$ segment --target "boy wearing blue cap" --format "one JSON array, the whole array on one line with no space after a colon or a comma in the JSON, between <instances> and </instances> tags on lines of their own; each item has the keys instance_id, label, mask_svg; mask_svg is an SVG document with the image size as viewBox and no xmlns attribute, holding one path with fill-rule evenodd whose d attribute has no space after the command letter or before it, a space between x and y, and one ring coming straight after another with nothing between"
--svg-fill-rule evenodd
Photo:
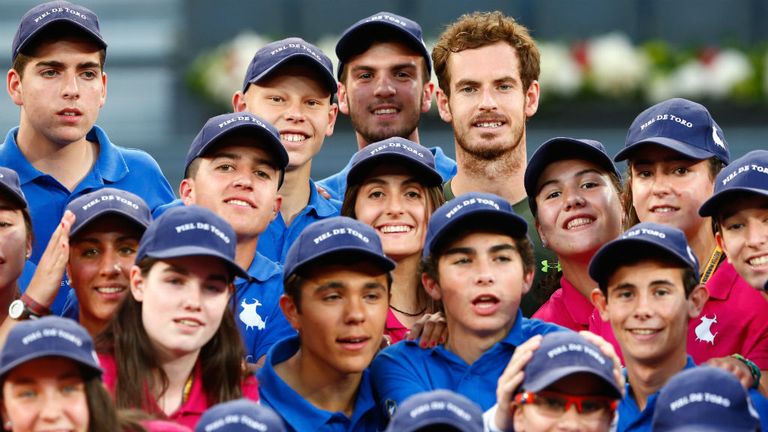
<instances>
[{"instance_id":1,"label":"boy wearing blue cap","mask_svg":"<svg viewBox=\"0 0 768 432\"><path fill-rule=\"evenodd\" d=\"M710 294L700 316L690 321L687 342L688 352L698 364L713 358L725 358L737 352L753 362L762 370L768 370L768 322L764 318L768 313L768 304L739 274L718 245L713 231L711 218L699 215L699 209L712 195L717 175L730 160L728 145L722 130L703 105L684 99L677 98L664 101L648 108L637 116L628 130L624 148L614 157L615 161L627 160L629 170L624 199L628 225L639 222L653 222L678 228L684 233L687 241L701 266L700 281Z\"/></svg>"},{"instance_id":2,"label":"boy wearing blue cap","mask_svg":"<svg viewBox=\"0 0 768 432\"><path fill-rule=\"evenodd\" d=\"M20 122L18 127L10 130L0 148L0 165L13 168L19 173L23 190L29 202L35 234L32 262L38 262L69 201L83 194L107 185L132 192L144 199L152 209L173 200L173 193L155 160L143 151L118 147L110 142L105 132L94 124L105 101L107 78L103 70L107 46L101 35L97 15L86 8L63 1L56 1L35 6L22 17L12 45L12 69L8 71L7 89L13 103L20 107ZM57 312L63 304L63 294L52 308Z\"/></svg>"},{"instance_id":3,"label":"boy wearing blue cap","mask_svg":"<svg viewBox=\"0 0 768 432\"><path fill-rule=\"evenodd\" d=\"M236 233L236 260L240 266L247 269L249 277L235 280L237 304L235 314L246 348L248 363L259 363L273 343L294 333L279 308L279 299L282 293L282 275L279 266L256 251L260 235L280 210L281 198L277 192L282 182L289 157L275 128L265 120L250 113L239 112L220 115L209 119L192 142L185 161L185 176L179 187L181 199L185 205L198 205L209 209L228 222Z\"/></svg>"},{"instance_id":4,"label":"boy wearing blue cap","mask_svg":"<svg viewBox=\"0 0 768 432\"><path fill-rule=\"evenodd\" d=\"M360 20L344 31L336 46L336 54L339 60L338 71L339 86L338 93L339 110L349 117L355 131L358 151L371 143L394 137L400 137L419 143L418 124L422 113L428 112L431 106L434 84L430 82L431 74L431 63L429 53L423 40L421 26L408 18L391 13L382 11ZM346 188L346 178L351 162L339 172L317 183L333 198L342 201ZM456 174L456 163L444 153L440 147L433 147L429 150L434 154L437 170L445 182Z\"/></svg>"},{"instance_id":5,"label":"boy wearing blue cap","mask_svg":"<svg viewBox=\"0 0 768 432\"><path fill-rule=\"evenodd\" d=\"M525 221L515 213L509 203L495 194L472 193L455 198L437 209L430 220L424 248L422 283L431 297L443 303L449 336L447 343L426 349L419 348L418 341L405 341L383 350L371 366L378 396L390 413L407 398L416 393L443 388L463 394L486 410L496 403L496 383L518 345L535 335L564 330L559 326L524 318L519 308L522 295L530 289L534 270L533 255Z\"/></svg>"},{"instance_id":6,"label":"boy wearing blue cap","mask_svg":"<svg viewBox=\"0 0 768 432\"><path fill-rule=\"evenodd\" d=\"M338 215L341 203L327 199L317 192L315 184L310 177L313 157L320 151L325 137L332 135L339 107L332 100L338 86L333 74L331 60L317 47L299 38L294 37L273 42L258 50L252 60L246 74L242 90L233 95L233 107L235 111L246 111L261 117L270 122L280 133L280 138L289 155L284 181L280 189L282 200L280 212L261 235L257 250L266 257L276 262L283 262L288 249L305 227L315 221Z\"/></svg>"},{"instance_id":7,"label":"boy wearing blue cap","mask_svg":"<svg viewBox=\"0 0 768 432\"><path fill-rule=\"evenodd\" d=\"M694 359L688 355L686 342L689 322L699 316L708 298L707 289L700 283L698 261L681 230L665 225L647 222L634 226L617 239L603 246L590 263L590 275L600 286L593 291L592 299L604 320L609 322L623 354L627 380L624 397L619 406L618 431L649 431L659 390L673 376L683 370L695 367Z\"/></svg>"},{"instance_id":8,"label":"boy wearing blue cap","mask_svg":"<svg viewBox=\"0 0 768 432\"><path fill-rule=\"evenodd\" d=\"M700 208L699 213L702 217L712 216L717 223L715 235L718 245L725 253L729 262L749 285L763 293L768 298L763 288L768 281L768 226L765 222L768 218L768 150L755 150L732 162L719 173L716 179L714 193Z\"/></svg>"},{"instance_id":9,"label":"boy wearing blue cap","mask_svg":"<svg viewBox=\"0 0 768 432\"><path fill-rule=\"evenodd\" d=\"M373 396L373 390L367 368L380 348L387 314L391 278L389 274L396 264L384 255L379 237L371 227L353 219L339 216L314 223L305 229L289 250L285 264L285 294L280 301L281 308L298 335L284 339L273 346L262 369L258 373L261 403L272 408L282 417L290 431L329 430L340 431L378 431L383 426L382 417Z\"/></svg>"}]
</instances>

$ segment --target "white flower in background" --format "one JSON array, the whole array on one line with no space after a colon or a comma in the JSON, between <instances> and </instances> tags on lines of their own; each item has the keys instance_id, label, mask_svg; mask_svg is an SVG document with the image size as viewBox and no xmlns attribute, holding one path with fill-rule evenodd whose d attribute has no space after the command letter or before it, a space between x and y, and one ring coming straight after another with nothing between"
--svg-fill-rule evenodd
<instances>
[{"instance_id":1,"label":"white flower in background","mask_svg":"<svg viewBox=\"0 0 768 432\"><path fill-rule=\"evenodd\" d=\"M243 80L249 64L257 50L266 45L269 41L260 36L250 32L240 33L234 40L220 46L213 54L212 58L203 72L203 79L208 93L220 104L229 105L234 92L242 88Z\"/></svg>"},{"instance_id":2,"label":"white flower in background","mask_svg":"<svg viewBox=\"0 0 768 432\"><path fill-rule=\"evenodd\" d=\"M539 79L542 96L554 95L566 97L570 97L576 94L582 85L583 77L583 72L573 57L569 48L564 44L541 42L538 45L541 56L541 66Z\"/></svg>"},{"instance_id":3,"label":"white flower in background","mask_svg":"<svg viewBox=\"0 0 768 432\"><path fill-rule=\"evenodd\" d=\"M707 94L715 99L723 99L730 95L734 87L738 84L751 78L752 74L752 67L748 58L745 54L734 49L727 49L721 51L715 56L707 67L708 77Z\"/></svg>"},{"instance_id":4,"label":"white flower in background","mask_svg":"<svg viewBox=\"0 0 768 432\"><path fill-rule=\"evenodd\" d=\"M619 33L610 33L590 40L587 47L587 54L589 69L595 89L601 94L611 97L619 97L633 92L639 89L648 76L650 63L645 53L634 46L626 35Z\"/></svg>"}]
</instances>

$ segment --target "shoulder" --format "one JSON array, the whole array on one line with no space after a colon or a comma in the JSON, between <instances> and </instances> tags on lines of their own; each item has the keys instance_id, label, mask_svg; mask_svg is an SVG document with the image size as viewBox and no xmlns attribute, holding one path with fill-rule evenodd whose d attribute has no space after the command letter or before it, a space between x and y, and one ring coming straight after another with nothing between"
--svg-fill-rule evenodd
<instances>
[{"instance_id":1,"label":"shoulder","mask_svg":"<svg viewBox=\"0 0 768 432\"><path fill-rule=\"evenodd\" d=\"M521 325L523 333L528 337L536 335L545 335L549 333L564 331L569 331L569 330L561 326L540 320L536 318L523 318Z\"/></svg>"}]
</instances>

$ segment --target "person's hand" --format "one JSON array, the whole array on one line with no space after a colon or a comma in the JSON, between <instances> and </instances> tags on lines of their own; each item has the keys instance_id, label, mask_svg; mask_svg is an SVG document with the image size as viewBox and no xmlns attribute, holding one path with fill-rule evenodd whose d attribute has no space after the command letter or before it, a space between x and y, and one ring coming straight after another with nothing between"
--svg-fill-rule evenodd
<instances>
[{"instance_id":1,"label":"person's hand","mask_svg":"<svg viewBox=\"0 0 768 432\"><path fill-rule=\"evenodd\" d=\"M727 357L722 357L709 359L704 363L707 365L725 370L736 376L736 377L745 389L751 388L754 384L754 380L748 366L738 359L729 356Z\"/></svg>"},{"instance_id":2,"label":"person's hand","mask_svg":"<svg viewBox=\"0 0 768 432\"><path fill-rule=\"evenodd\" d=\"M538 349L543 338L540 334L532 337L522 344L516 347L513 355L504 371L497 382L496 396L498 405L494 421L497 429L504 430L513 430L513 415L512 406L515 390L522 384L524 377L524 369L532 357L535 350Z\"/></svg>"},{"instance_id":3,"label":"person's hand","mask_svg":"<svg viewBox=\"0 0 768 432\"><path fill-rule=\"evenodd\" d=\"M59 291L69 257L70 252L69 245L69 236L70 230L75 221L75 216L72 212L66 210L59 224L50 239L44 252L41 257L36 270L25 292L28 296L41 305L48 307L53 303Z\"/></svg>"},{"instance_id":4,"label":"person's hand","mask_svg":"<svg viewBox=\"0 0 768 432\"><path fill-rule=\"evenodd\" d=\"M612 360L614 365L613 370L614 378L623 395L624 394L625 382L624 375L622 372L622 367L621 362L612 344L600 336L588 331L580 331L579 334L592 343L598 346L603 354Z\"/></svg>"},{"instance_id":5,"label":"person's hand","mask_svg":"<svg viewBox=\"0 0 768 432\"><path fill-rule=\"evenodd\" d=\"M332 199L331 195L323 188L320 185L316 184L315 185L317 193L326 199L328 199L328 200Z\"/></svg>"},{"instance_id":6,"label":"person's hand","mask_svg":"<svg viewBox=\"0 0 768 432\"><path fill-rule=\"evenodd\" d=\"M446 321L444 315L440 312L423 315L411 328L405 336L405 340L415 340L420 338L420 346L423 348L429 348L437 346L439 344L443 344L447 341L448 333Z\"/></svg>"}]
</instances>

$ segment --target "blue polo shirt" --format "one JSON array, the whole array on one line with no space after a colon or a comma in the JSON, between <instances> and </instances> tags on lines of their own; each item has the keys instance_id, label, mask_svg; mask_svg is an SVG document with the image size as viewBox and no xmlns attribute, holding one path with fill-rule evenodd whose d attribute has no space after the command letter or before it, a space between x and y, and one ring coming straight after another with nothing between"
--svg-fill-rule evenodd
<instances>
[{"instance_id":1,"label":"blue polo shirt","mask_svg":"<svg viewBox=\"0 0 768 432\"><path fill-rule=\"evenodd\" d=\"M441 345L431 349L422 349L416 341L402 341L381 351L370 366L378 400L383 403L386 412L393 413L395 407L409 397L417 393L439 389L447 389L463 395L478 404L485 412L496 403L496 392L497 382L512 356L516 347L535 335L542 335L557 331L566 331L565 328L538 320L524 318L518 309L514 325L506 337L494 345L470 365L458 356Z\"/></svg>"},{"instance_id":2,"label":"blue polo shirt","mask_svg":"<svg viewBox=\"0 0 768 432\"><path fill-rule=\"evenodd\" d=\"M341 202L324 198L318 193L314 182L310 179L310 195L307 206L295 216L291 224L287 226L282 216L282 212L278 213L277 217L270 223L264 232L260 234L257 251L272 261L283 263L288 250L304 228L312 223L329 217L338 216L341 206Z\"/></svg>"},{"instance_id":3,"label":"blue polo shirt","mask_svg":"<svg viewBox=\"0 0 768 432\"><path fill-rule=\"evenodd\" d=\"M147 153L141 150L121 148L111 143L105 132L99 126L94 126L85 138L99 144L99 156L91 170L71 192L54 178L40 171L31 164L21 152L16 142L18 127L11 129L0 147L0 165L14 169L19 175L21 186L29 205L35 238L31 260L37 264L68 203L81 195L106 187L111 187L131 192L144 199L151 210L174 199L174 194L156 161ZM56 313L60 312L68 290L61 290L51 309Z\"/></svg>"},{"instance_id":4,"label":"blue polo shirt","mask_svg":"<svg viewBox=\"0 0 768 432\"><path fill-rule=\"evenodd\" d=\"M280 266L256 252L253 260L248 269L248 273L253 279L249 281L238 277L235 282L236 299L235 316L246 350L246 361L254 363L267 354L270 347L280 340L296 334L284 316L279 305L279 300L283 292L283 274Z\"/></svg>"},{"instance_id":5,"label":"blue polo shirt","mask_svg":"<svg viewBox=\"0 0 768 432\"><path fill-rule=\"evenodd\" d=\"M355 403L352 418L347 417L344 413L326 411L318 408L306 400L275 373L274 366L287 360L295 354L300 348L299 336L293 336L277 343L269 352L265 363L258 373L260 403L271 408L282 417L289 431L336 431L340 432L353 431L378 431L383 430L383 418L375 402L369 373L364 371Z\"/></svg>"},{"instance_id":6,"label":"blue polo shirt","mask_svg":"<svg viewBox=\"0 0 768 432\"><path fill-rule=\"evenodd\" d=\"M332 198L339 201L343 201L344 195L347 185L347 176L351 166L352 159L351 159L344 168L339 172L317 182L318 185L328 192ZM454 177L457 172L457 166L455 161L446 155L440 147L433 147L429 149L434 156L437 171L441 176L444 183Z\"/></svg>"}]
</instances>

